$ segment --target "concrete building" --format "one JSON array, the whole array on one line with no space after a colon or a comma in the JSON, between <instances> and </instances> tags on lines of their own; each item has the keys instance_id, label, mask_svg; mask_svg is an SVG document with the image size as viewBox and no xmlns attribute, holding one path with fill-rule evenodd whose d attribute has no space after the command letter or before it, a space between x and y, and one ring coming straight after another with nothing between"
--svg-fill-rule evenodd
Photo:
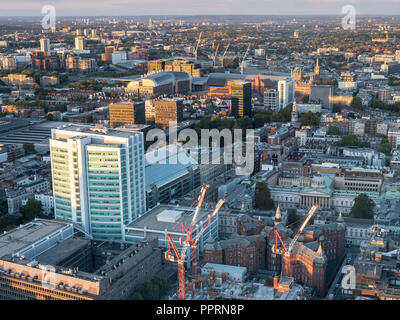
<instances>
[{"instance_id":1,"label":"concrete building","mask_svg":"<svg viewBox=\"0 0 400 320\"><path fill-rule=\"evenodd\" d=\"M332 102L333 90L332 86L328 85L312 85L310 89L310 101L316 102L321 104L323 109L332 110Z\"/></svg>"},{"instance_id":2,"label":"concrete building","mask_svg":"<svg viewBox=\"0 0 400 320\"><path fill-rule=\"evenodd\" d=\"M53 220L35 219L35 220L6 232L0 236L0 258L14 254L15 257L24 257L27 259L32 259L49 249L57 245L58 242L68 239L74 236L75 231L72 223Z\"/></svg>"},{"instance_id":3,"label":"concrete building","mask_svg":"<svg viewBox=\"0 0 400 320\"><path fill-rule=\"evenodd\" d=\"M146 187L146 194L147 208L151 208L160 203L167 203L176 198L181 197L200 186L200 168L198 163L186 153L184 149L176 145L169 145L146 153L145 175Z\"/></svg>"},{"instance_id":4,"label":"concrete building","mask_svg":"<svg viewBox=\"0 0 400 320\"><path fill-rule=\"evenodd\" d=\"M75 50L77 50L81 51L86 49L86 39L83 37L81 36L77 36L79 37L75 37Z\"/></svg>"},{"instance_id":5,"label":"concrete building","mask_svg":"<svg viewBox=\"0 0 400 320\"><path fill-rule=\"evenodd\" d=\"M146 124L145 113L145 105L143 101L139 102L127 102L113 103L109 105L110 125L111 128L115 128L120 126L132 124Z\"/></svg>"},{"instance_id":6,"label":"concrete building","mask_svg":"<svg viewBox=\"0 0 400 320\"><path fill-rule=\"evenodd\" d=\"M155 124L160 126L164 129L168 128L171 123L176 124L183 121L183 99L163 99L154 101L155 119Z\"/></svg>"},{"instance_id":7,"label":"concrete building","mask_svg":"<svg viewBox=\"0 0 400 320\"><path fill-rule=\"evenodd\" d=\"M179 251L182 246L179 239L182 235L181 229L175 228L178 221L186 226L189 226L193 217L195 208L191 207L178 206L174 205L160 205L148 211L144 215L130 223L125 228L125 237L126 241L135 243L147 237L158 237L158 247L167 248L167 239L166 234L169 233ZM199 239L198 244L198 256L202 254L205 249L206 240L210 237L217 240L219 236L218 223L218 214L209 224ZM195 238L198 233L206 222L214 209L201 208L196 225L193 232L192 237ZM188 248L186 261L190 267L192 254L190 248Z\"/></svg>"},{"instance_id":8,"label":"concrete building","mask_svg":"<svg viewBox=\"0 0 400 320\"><path fill-rule=\"evenodd\" d=\"M306 104L296 104L296 109L299 115L300 114L308 112L317 113L323 112L322 111L322 104L312 103L308 103Z\"/></svg>"},{"instance_id":9,"label":"concrete building","mask_svg":"<svg viewBox=\"0 0 400 320\"><path fill-rule=\"evenodd\" d=\"M264 92L264 105L265 109L270 110L278 111L279 109L279 95L277 90L275 89L271 89L269 90Z\"/></svg>"},{"instance_id":10,"label":"concrete building","mask_svg":"<svg viewBox=\"0 0 400 320\"><path fill-rule=\"evenodd\" d=\"M144 213L146 209L144 164L144 149L143 134L133 132L89 126L67 125L61 128L52 130L50 145L54 199L55 217L72 221L82 226L85 231L96 239L124 240L124 226Z\"/></svg>"},{"instance_id":11,"label":"concrete building","mask_svg":"<svg viewBox=\"0 0 400 320\"><path fill-rule=\"evenodd\" d=\"M162 59L160 60L156 60L148 61L147 66L148 64L148 72L158 72L167 71L184 72L189 74L193 77L201 77L201 65L192 61L177 59Z\"/></svg>"},{"instance_id":12,"label":"concrete building","mask_svg":"<svg viewBox=\"0 0 400 320\"><path fill-rule=\"evenodd\" d=\"M279 104L279 110L285 107L294 102L295 98L295 82L293 79L287 78L289 79L278 81Z\"/></svg>"},{"instance_id":13,"label":"concrete building","mask_svg":"<svg viewBox=\"0 0 400 320\"><path fill-rule=\"evenodd\" d=\"M192 78L188 73L171 71L169 72L160 72L146 75L139 80L131 81L128 85L126 89L127 92L133 92L138 94L151 96L154 95L163 95L186 94L191 92L192 84Z\"/></svg>"},{"instance_id":14,"label":"concrete building","mask_svg":"<svg viewBox=\"0 0 400 320\"><path fill-rule=\"evenodd\" d=\"M47 38L44 38L40 39L40 48L41 52L49 52L50 50L50 40Z\"/></svg>"},{"instance_id":15,"label":"concrete building","mask_svg":"<svg viewBox=\"0 0 400 320\"><path fill-rule=\"evenodd\" d=\"M227 280L234 282L244 282L246 277L247 271L246 267L228 265L211 263L206 263L201 269L201 273L203 277L208 278L210 272L214 272L215 277L226 277Z\"/></svg>"},{"instance_id":16,"label":"concrete building","mask_svg":"<svg viewBox=\"0 0 400 320\"><path fill-rule=\"evenodd\" d=\"M161 270L163 263L162 253L157 246L157 239L149 239L133 244L124 244L109 242L92 241L83 239L68 239L58 244L40 255L35 255L34 260L23 257L8 256L0 259L0 299L33 300L114 300L128 299L139 285L146 281L150 281L154 275Z\"/></svg>"}]
</instances>

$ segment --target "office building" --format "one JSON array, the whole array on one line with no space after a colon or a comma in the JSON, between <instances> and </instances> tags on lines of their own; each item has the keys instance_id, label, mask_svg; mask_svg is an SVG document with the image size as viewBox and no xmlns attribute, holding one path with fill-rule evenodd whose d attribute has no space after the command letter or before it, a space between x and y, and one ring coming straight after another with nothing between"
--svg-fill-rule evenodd
<instances>
[{"instance_id":1,"label":"office building","mask_svg":"<svg viewBox=\"0 0 400 320\"><path fill-rule=\"evenodd\" d=\"M279 95L277 90L275 89L271 89L269 90L264 92L264 105L265 109L270 110L277 111L279 106Z\"/></svg>"},{"instance_id":2,"label":"office building","mask_svg":"<svg viewBox=\"0 0 400 320\"><path fill-rule=\"evenodd\" d=\"M158 72L167 71L184 72L189 74L193 77L201 77L201 65L192 61L183 60L179 59L161 59L157 60L148 61L148 72Z\"/></svg>"},{"instance_id":3,"label":"office building","mask_svg":"<svg viewBox=\"0 0 400 320\"><path fill-rule=\"evenodd\" d=\"M252 107L251 94L252 96L251 87L251 83L245 82L241 82L237 83L231 83L231 115L237 118L244 117L246 116L251 117L252 111Z\"/></svg>"},{"instance_id":4,"label":"office building","mask_svg":"<svg viewBox=\"0 0 400 320\"><path fill-rule=\"evenodd\" d=\"M288 79L278 81L279 104L279 110L285 107L294 102L295 98L295 81L292 79L288 78Z\"/></svg>"},{"instance_id":5,"label":"office building","mask_svg":"<svg viewBox=\"0 0 400 320\"><path fill-rule=\"evenodd\" d=\"M41 40L40 38L40 51L43 52L49 52L50 50L50 40L46 38L42 38Z\"/></svg>"},{"instance_id":6,"label":"office building","mask_svg":"<svg viewBox=\"0 0 400 320\"><path fill-rule=\"evenodd\" d=\"M79 36L75 38L75 50L85 50L86 48L86 41L84 37L80 36Z\"/></svg>"},{"instance_id":7,"label":"office building","mask_svg":"<svg viewBox=\"0 0 400 320\"><path fill-rule=\"evenodd\" d=\"M92 72L96 70L96 60L92 58L88 58L86 59L81 57L77 55L69 55L66 59L65 64L66 62L66 68L68 71L75 72Z\"/></svg>"},{"instance_id":8,"label":"office building","mask_svg":"<svg viewBox=\"0 0 400 320\"><path fill-rule=\"evenodd\" d=\"M176 198L181 197L200 186L200 169L199 165L193 158L189 156L183 148L175 144L168 145L146 153L146 165L145 169L146 183L146 191L147 207L151 208L160 203L167 203Z\"/></svg>"},{"instance_id":9,"label":"office building","mask_svg":"<svg viewBox=\"0 0 400 320\"><path fill-rule=\"evenodd\" d=\"M105 46L104 52L101 56L101 60L105 62L111 62L112 60L112 55L114 52L114 46L107 46L106 48Z\"/></svg>"},{"instance_id":10,"label":"office building","mask_svg":"<svg viewBox=\"0 0 400 320\"><path fill-rule=\"evenodd\" d=\"M53 130L50 142L55 217L75 222L95 239L116 240L124 240L123 227L145 212L146 206L144 168L144 150L143 133L138 133L90 126L69 125Z\"/></svg>"},{"instance_id":11,"label":"office building","mask_svg":"<svg viewBox=\"0 0 400 320\"><path fill-rule=\"evenodd\" d=\"M331 85L312 85L310 89L310 97L309 99L315 103L319 103L321 104L323 109L330 110L332 110L332 103L333 89Z\"/></svg>"},{"instance_id":12,"label":"office building","mask_svg":"<svg viewBox=\"0 0 400 320\"><path fill-rule=\"evenodd\" d=\"M23 255L8 255L0 259L0 299L5 300L118 300L131 298L133 292L143 283L152 279L154 275L158 274L163 267L164 261L160 250L157 245L157 239L147 239L134 244L122 244L114 242L97 241L80 238L69 238L56 240L51 248L47 247L41 254L35 254L30 258ZM42 234L42 240L47 239Z\"/></svg>"},{"instance_id":13,"label":"office building","mask_svg":"<svg viewBox=\"0 0 400 320\"><path fill-rule=\"evenodd\" d=\"M158 100L154 101L155 115L155 124L160 126L164 129L170 126L171 122L176 123L183 121L183 100L179 99L171 99L167 100L165 99L163 100Z\"/></svg>"},{"instance_id":14,"label":"office building","mask_svg":"<svg viewBox=\"0 0 400 320\"><path fill-rule=\"evenodd\" d=\"M145 124L145 105L143 101L139 102L122 102L109 105L110 125L111 128L116 128L116 127L128 124Z\"/></svg>"},{"instance_id":15,"label":"office building","mask_svg":"<svg viewBox=\"0 0 400 320\"><path fill-rule=\"evenodd\" d=\"M157 95L164 95L186 94L191 92L192 81L192 77L188 73L182 72L168 71L170 72L160 72L147 75L138 80L132 81L127 85L126 91L148 96Z\"/></svg>"}]
</instances>

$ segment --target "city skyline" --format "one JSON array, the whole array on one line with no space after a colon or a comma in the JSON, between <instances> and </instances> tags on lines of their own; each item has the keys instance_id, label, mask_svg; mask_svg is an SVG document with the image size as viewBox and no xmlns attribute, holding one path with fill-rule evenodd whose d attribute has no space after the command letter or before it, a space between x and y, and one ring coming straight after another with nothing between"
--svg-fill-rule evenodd
<instances>
[{"instance_id":1,"label":"city skyline","mask_svg":"<svg viewBox=\"0 0 400 320\"><path fill-rule=\"evenodd\" d=\"M51 4L56 8L58 16L76 16L77 12L76 8L80 8L78 16L122 16L162 15L215 15L216 12L221 15L341 15L342 6L353 5L356 9L357 13L361 15L393 15L393 12L400 12L400 1L394 0L384 0L377 4L376 1L368 0L345 1L343 0L324 0L320 1L312 0L283 0L278 3L272 0L248 0L245 6L242 1L236 0L229 0L228 3L224 0L209 1L209 0L191 4L190 7L184 0L170 0L169 5L165 8L165 2L160 0L153 0L149 1L139 0L130 1L124 0L103 0L95 2L91 0L83 2L72 0L67 3L59 1L54 1L50 3L43 1L22 0L17 3L3 3L1 16L40 16L43 5Z\"/></svg>"}]
</instances>

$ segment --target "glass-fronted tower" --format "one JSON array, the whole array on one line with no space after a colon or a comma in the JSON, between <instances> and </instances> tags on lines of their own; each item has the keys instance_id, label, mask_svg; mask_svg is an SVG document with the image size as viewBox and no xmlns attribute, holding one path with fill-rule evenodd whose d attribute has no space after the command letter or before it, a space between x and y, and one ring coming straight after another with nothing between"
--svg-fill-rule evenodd
<instances>
[{"instance_id":1,"label":"glass-fronted tower","mask_svg":"<svg viewBox=\"0 0 400 320\"><path fill-rule=\"evenodd\" d=\"M52 136L50 142L55 218L69 220L82 226L94 239L115 240L125 240L124 227L138 217L145 213L146 207L144 166L144 150L143 133L115 130L83 125L67 125L62 128L52 130Z\"/></svg>"}]
</instances>

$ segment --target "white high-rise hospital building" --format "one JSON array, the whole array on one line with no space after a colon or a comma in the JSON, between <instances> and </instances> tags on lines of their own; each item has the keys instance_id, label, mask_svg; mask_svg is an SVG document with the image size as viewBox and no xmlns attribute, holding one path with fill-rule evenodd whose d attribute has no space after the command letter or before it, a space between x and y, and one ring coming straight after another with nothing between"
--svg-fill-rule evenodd
<instances>
[{"instance_id":1,"label":"white high-rise hospital building","mask_svg":"<svg viewBox=\"0 0 400 320\"><path fill-rule=\"evenodd\" d=\"M143 134L126 131L109 129L85 125L77 125L71 124L52 130L50 145L55 218L72 221L79 225L95 239L114 240L125 240L124 227L138 217L145 213L146 209L144 162L144 147Z\"/></svg>"}]
</instances>

